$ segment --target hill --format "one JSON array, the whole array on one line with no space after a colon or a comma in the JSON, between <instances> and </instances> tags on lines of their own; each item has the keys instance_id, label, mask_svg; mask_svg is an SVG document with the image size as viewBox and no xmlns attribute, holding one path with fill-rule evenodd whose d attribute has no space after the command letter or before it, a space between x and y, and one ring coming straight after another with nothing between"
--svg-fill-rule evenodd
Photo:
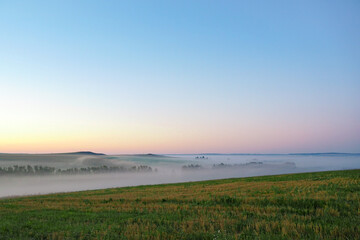
<instances>
[{"instance_id":1,"label":"hill","mask_svg":"<svg viewBox=\"0 0 360 240\"><path fill-rule=\"evenodd\" d=\"M360 239L360 220L359 216L360 202L360 170L320 172L206 181L174 184L132 187L26 197L0 200L0 239L169 239L333 239Z\"/></svg>"},{"instance_id":2,"label":"hill","mask_svg":"<svg viewBox=\"0 0 360 240\"><path fill-rule=\"evenodd\" d=\"M89 151L80 151L78 152L62 153L59 154L64 154L79 155L106 155L102 153L96 153Z\"/></svg>"}]
</instances>

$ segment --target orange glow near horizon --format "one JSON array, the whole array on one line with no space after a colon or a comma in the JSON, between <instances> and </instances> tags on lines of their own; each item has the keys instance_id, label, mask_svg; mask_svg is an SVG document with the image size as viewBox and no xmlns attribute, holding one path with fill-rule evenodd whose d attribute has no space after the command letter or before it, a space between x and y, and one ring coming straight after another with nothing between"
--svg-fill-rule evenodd
<instances>
[{"instance_id":1,"label":"orange glow near horizon","mask_svg":"<svg viewBox=\"0 0 360 240\"><path fill-rule=\"evenodd\" d=\"M7 153L49 153L82 151L86 150L111 154L152 153L203 153L207 152L228 153L279 153L298 152L321 151L329 151L329 146L332 146L332 141L338 137L337 133L331 132L324 128L319 128L315 131L310 128L297 129L290 126L284 126L249 125L245 127L231 128L213 128L204 124L200 127L191 129L183 126L177 126L177 128L142 125L135 125L124 129L114 126L109 126L100 129L95 128L87 130L86 128L74 130L73 132L57 129L47 129L43 133L37 129L29 130L25 133L20 131L16 133L14 132L0 136L0 152Z\"/></svg>"}]
</instances>

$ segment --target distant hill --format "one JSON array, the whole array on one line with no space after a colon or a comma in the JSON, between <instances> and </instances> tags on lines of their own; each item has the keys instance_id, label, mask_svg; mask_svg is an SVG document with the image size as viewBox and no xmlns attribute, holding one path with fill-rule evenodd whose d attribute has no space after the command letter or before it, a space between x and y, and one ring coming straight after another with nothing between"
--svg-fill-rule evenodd
<instances>
[{"instance_id":1,"label":"distant hill","mask_svg":"<svg viewBox=\"0 0 360 240\"><path fill-rule=\"evenodd\" d=\"M326 152L322 153L291 153L288 155L302 155L306 156L315 155L360 155L360 153L348 153L332 152Z\"/></svg>"},{"instance_id":2,"label":"distant hill","mask_svg":"<svg viewBox=\"0 0 360 240\"><path fill-rule=\"evenodd\" d=\"M182 154L185 155L245 155L243 156L252 155L272 155L276 156L281 155L295 155L308 156L327 155L360 155L360 153L350 153L332 152L321 152L319 153L269 153L271 154L267 153L208 153L190 154Z\"/></svg>"},{"instance_id":3,"label":"distant hill","mask_svg":"<svg viewBox=\"0 0 360 240\"><path fill-rule=\"evenodd\" d=\"M161 157L167 157L163 155L154 154L150 153L146 154L135 154L134 156L149 157L158 157L156 158Z\"/></svg>"},{"instance_id":4,"label":"distant hill","mask_svg":"<svg viewBox=\"0 0 360 240\"><path fill-rule=\"evenodd\" d=\"M78 152L62 153L62 154L81 155L105 155L107 154L100 153L96 153L89 151L80 151Z\"/></svg>"}]
</instances>

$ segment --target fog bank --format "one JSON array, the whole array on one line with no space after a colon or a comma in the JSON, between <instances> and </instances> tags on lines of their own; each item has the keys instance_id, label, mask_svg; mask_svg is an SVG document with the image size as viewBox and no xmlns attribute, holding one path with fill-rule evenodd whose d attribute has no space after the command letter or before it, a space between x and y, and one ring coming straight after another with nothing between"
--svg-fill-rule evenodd
<instances>
[{"instance_id":1,"label":"fog bank","mask_svg":"<svg viewBox=\"0 0 360 240\"><path fill-rule=\"evenodd\" d=\"M71 156L57 155L36 155L0 154L0 166L23 165L35 165L42 164L48 166L54 166L58 168L100 166L148 165L157 170L150 172L132 172L97 174L63 175L57 176L0 176L0 197L4 197L62 192L89 190L108 188L143 185L206 180L279 174L318 171L360 168L360 155L308 155L304 156L296 155L189 155L153 156L141 155L99 156L76 155ZM183 168L189 166L201 166L197 168Z\"/></svg>"}]
</instances>

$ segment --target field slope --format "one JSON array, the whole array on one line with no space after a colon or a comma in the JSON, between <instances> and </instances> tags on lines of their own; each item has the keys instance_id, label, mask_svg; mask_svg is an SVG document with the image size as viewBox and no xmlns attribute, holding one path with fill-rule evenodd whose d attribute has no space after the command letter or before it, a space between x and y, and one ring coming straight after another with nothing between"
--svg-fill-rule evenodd
<instances>
[{"instance_id":1,"label":"field slope","mask_svg":"<svg viewBox=\"0 0 360 240\"><path fill-rule=\"evenodd\" d=\"M0 239L255 239L360 239L360 170L349 170L347 171L337 171L232 179L161 185L133 187L27 197L0 200Z\"/></svg>"}]
</instances>

